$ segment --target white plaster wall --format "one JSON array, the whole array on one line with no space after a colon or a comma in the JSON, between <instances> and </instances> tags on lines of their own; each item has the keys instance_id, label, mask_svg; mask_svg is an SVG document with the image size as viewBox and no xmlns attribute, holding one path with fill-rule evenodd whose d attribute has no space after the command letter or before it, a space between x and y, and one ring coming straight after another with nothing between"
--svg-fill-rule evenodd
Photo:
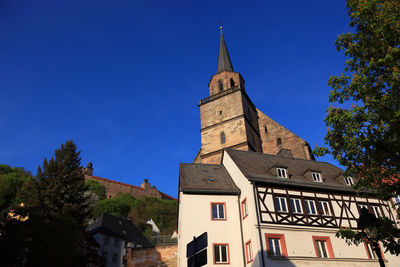
<instances>
[{"instance_id":1,"label":"white plaster wall","mask_svg":"<svg viewBox=\"0 0 400 267\"><path fill-rule=\"evenodd\" d=\"M254 198L253 187L249 181L243 174L226 151L224 151L222 163L230 175L236 185L240 188L241 192L240 197L240 203L246 198L248 210L248 216L242 220L242 215L240 213L240 218L242 221L243 237L243 241L244 243L251 239L253 254L254 261L246 265L249 266L256 266L260 265L262 260L260 252L262 251L260 244L259 230L256 227L257 223L256 210L256 203ZM264 251L266 249L264 246Z\"/></svg>"},{"instance_id":2,"label":"white plaster wall","mask_svg":"<svg viewBox=\"0 0 400 267\"><path fill-rule=\"evenodd\" d=\"M213 261L213 252L212 243L229 243L229 257L231 266L243 266L243 263L240 228L238 201L237 195L203 195L185 194L180 191L179 222L178 259L178 266L187 266L186 249L186 245L193 240L194 236L198 236L208 231L207 266L214 266ZM211 220L211 202L226 202L226 221L216 221Z\"/></svg>"},{"instance_id":3,"label":"white plaster wall","mask_svg":"<svg viewBox=\"0 0 400 267\"><path fill-rule=\"evenodd\" d=\"M104 245L104 239L108 236L99 233L98 233L93 236L93 237L100 246L98 252L98 256L102 256L103 252L107 252L107 257L106 266L120 266L120 267L124 266L122 261L126 253L125 245L125 241L121 239L117 239L119 240L119 246L115 248L114 243L116 238L108 235L109 240L109 244L108 245ZM117 263L112 263L112 258L113 254L117 254Z\"/></svg>"}]
</instances>

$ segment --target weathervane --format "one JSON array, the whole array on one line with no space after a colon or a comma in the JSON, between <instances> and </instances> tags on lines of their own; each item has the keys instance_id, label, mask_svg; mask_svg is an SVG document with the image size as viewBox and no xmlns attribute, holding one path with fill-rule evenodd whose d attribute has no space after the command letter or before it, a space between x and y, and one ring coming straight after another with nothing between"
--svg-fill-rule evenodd
<instances>
[{"instance_id":1,"label":"weathervane","mask_svg":"<svg viewBox=\"0 0 400 267\"><path fill-rule=\"evenodd\" d=\"M222 35L223 26L221 21L219 21L219 25L221 25L219 27Z\"/></svg>"}]
</instances>

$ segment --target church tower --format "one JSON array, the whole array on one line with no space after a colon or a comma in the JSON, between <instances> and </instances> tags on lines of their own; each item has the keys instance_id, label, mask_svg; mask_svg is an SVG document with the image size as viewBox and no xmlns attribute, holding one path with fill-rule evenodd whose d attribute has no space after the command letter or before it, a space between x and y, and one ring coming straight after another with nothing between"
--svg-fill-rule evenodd
<instances>
[{"instance_id":1,"label":"church tower","mask_svg":"<svg viewBox=\"0 0 400 267\"><path fill-rule=\"evenodd\" d=\"M201 117L201 148L194 161L195 163L212 164L220 164L223 148L230 148L242 150L262 152L262 145L258 120L257 109L248 96L245 91L244 80L240 74L234 71L221 28L221 32L217 72L216 74L212 76L208 86L210 96L201 100L199 104Z\"/></svg>"}]
</instances>

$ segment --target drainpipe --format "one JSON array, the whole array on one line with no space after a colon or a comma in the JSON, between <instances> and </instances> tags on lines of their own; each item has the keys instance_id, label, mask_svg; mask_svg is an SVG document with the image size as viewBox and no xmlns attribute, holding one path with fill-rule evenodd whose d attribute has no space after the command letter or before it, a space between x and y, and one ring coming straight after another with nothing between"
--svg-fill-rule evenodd
<instances>
[{"instance_id":1,"label":"drainpipe","mask_svg":"<svg viewBox=\"0 0 400 267\"><path fill-rule=\"evenodd\" d=\"M253 187L253 191L256 208L257 226L259 233L260 244L261 250L262 266L265 267L264 254L263 244L262 240L262 236L260 224L260 216L259 212L258 197L257 197L255 184L254 182L252 183Z\"/></svg>"},{"instance_id":2,"label":"drainpipe","mask_svg":"<svg viewBox=\"0 0 400 267\"><path fill-rule=\"evenodd\" d=\"M240 198L240 192L238 195L238 206L239 214L240 230L241 235L242 251L244 265L242 266L246 266L246 257L244 243L243 231L242 222L241 210L240 205L241 205Z\"/></svg>"}]
</instances>

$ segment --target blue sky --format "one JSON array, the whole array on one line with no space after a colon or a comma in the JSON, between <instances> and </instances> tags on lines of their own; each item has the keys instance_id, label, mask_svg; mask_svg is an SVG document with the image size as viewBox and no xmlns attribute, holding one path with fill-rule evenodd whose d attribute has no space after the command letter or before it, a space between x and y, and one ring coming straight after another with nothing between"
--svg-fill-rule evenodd
<instances>
[{"instance_id":1,"label":"blue sky","mask_svg":"<svg viewBox=\"0 0 400 267\"><path fill-rule=\"evenodd\" d=\"M328 77L343 72L344 56L336 51L334 42L338 34L349 31L345 5L345 1L157 1L116 1L84 0L54 1L0 0L0 163L24 167L34 173L43 160L54 155L54 150L67 140L74 140L80 150L83 165L93 161L95 175L128 183L138 185L146 178L160 190L177 197L179 162L192 162L200 146L200 118L198 101L208 96L208 83L211 76L216 73L219 41L219 20L224 23L224 35L235 71L240 72L245 79L247 92L257 107L273 119L312 144L323 144L326 127L323 121L328 104Z\"/></svg>"}]
</instances>

